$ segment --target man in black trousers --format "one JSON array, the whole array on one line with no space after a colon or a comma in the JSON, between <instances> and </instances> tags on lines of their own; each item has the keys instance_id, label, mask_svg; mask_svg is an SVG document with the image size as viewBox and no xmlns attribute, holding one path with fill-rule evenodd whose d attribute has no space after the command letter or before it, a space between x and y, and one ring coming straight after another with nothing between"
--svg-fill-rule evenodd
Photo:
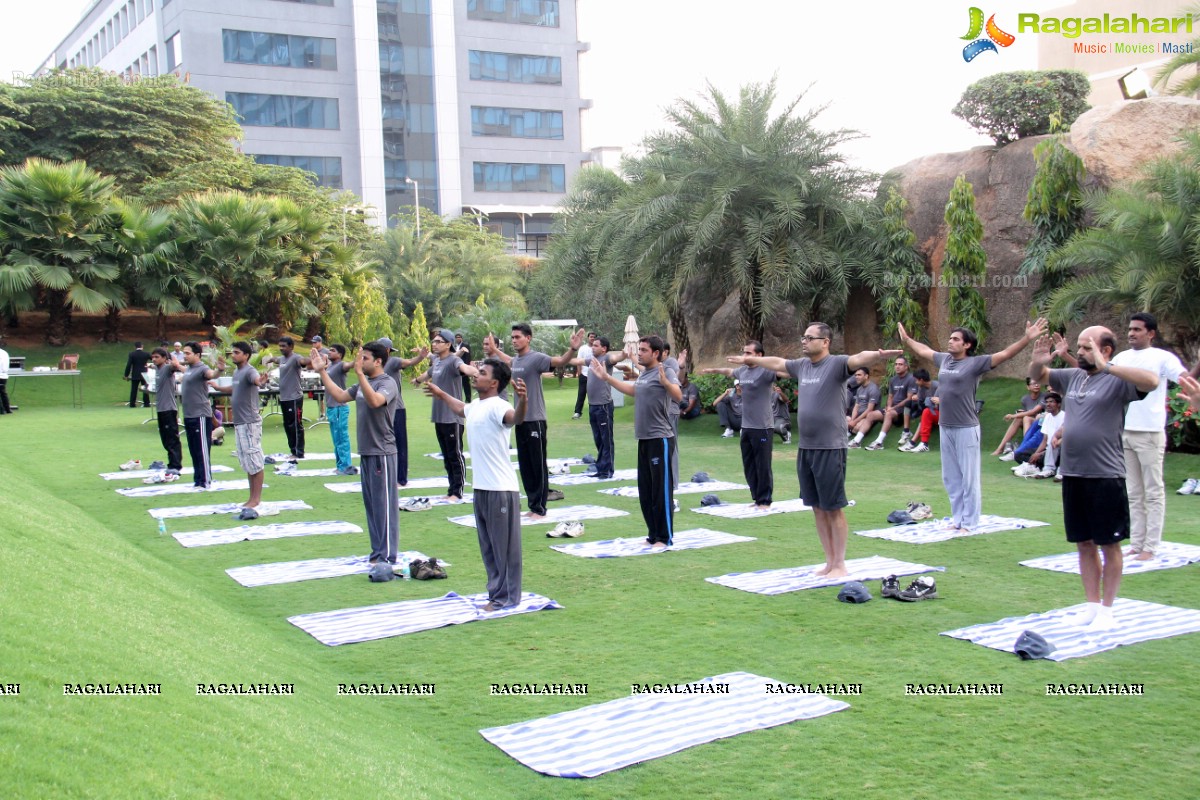
<instances>
[{"instance_id":1,"label":"man in black trousers","mask_svg":"<svg viewBox=\"0 0 1200 800\"><path fill-rule=\"evenodd\" d=\"M137 408L137 397L139 386L142 390L142 406L148 408L150 404L144 376L147 365L151 360L151 355L144 350L142 341L137 341L135 345L135 349L129 353L124 372L124 380L131 381L129 407Z\"/></svg>"}]
</instances>

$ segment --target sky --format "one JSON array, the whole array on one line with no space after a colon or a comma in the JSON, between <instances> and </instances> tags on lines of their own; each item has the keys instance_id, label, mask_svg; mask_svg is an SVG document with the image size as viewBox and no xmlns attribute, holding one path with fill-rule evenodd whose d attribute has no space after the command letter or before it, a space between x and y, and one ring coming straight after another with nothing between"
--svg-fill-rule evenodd
<instances>
[{"instance_id":1,"label":"sky","mask_svg":"<svg viewBox=\"0 0 1200 800\"><path fill-rule=\"evenodd\" d=\"M1036 35L1025 35L997 53L985 52L968 64L962 57L971 1L932 0L906 6L875 0L860 0L849 4L784 0L579 0L579 38L591 46L581 57L582 94L594 102L584 116L584 147L634 147L648 134L665 127L663 110L679 99L698 100L709 84L735 98L740 86L776 79L780 106L802 96L799 109L827 106L816 122L821 129L855 129L863 136L841 148L854 166L881 172L926 154L956 151L990 143L949 112L968 85L993 72L1036 68ZM0 5L0 76L32 71L69 30L87 4L86 0L1 0ZM1019 11L1042 12L1064 5L1050 0L1022 0ZM999 25L1015 30L1015 10L996 12Z\"/></svg>"}]
</instances>

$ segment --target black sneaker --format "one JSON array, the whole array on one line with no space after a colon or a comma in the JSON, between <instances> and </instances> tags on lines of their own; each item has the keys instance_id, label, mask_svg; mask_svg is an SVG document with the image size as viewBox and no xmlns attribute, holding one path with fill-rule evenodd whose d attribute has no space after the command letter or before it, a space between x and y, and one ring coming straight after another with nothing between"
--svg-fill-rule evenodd
<instances>
[{"instance_id":1,"label":"black sneaker","mask_svg":"<svg viewBox=\"0 0 1200 800\"><path fill-rule=\"evenodd\" d=\"M166 470L166 465L162 460L157 460L150 463L149 469L154 470Z\"/></svg>"},{"instance_id":2,"label":"black sneaker","mask_svg":"<svg viewBox=\"0 0 1200 800\"><path fill-rule=\"evenodd\" d=\"M889 575L881 581L881 586L880 593L882 597L898 597L900 590L898 579L896 575Z\"/></svg>"},{"instance_id":3,"label":"black sneaker","mask_svg":"<svg viewBox=\"0 0 1200 800\"><path fill-rule=\"evenodd\" d=\"M921 576L916 579L905 589L899 592L896 598L902 601L911 602L929 599L934 599L938 597L935 580L931 577L927 576Z\"/></svg>"}]
</instances>

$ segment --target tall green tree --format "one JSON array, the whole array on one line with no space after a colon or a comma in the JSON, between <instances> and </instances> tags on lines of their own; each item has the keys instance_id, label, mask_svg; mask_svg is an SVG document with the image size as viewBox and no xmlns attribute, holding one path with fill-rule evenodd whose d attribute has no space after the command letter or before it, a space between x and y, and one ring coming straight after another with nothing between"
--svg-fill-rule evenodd
<instances>
[{"instance_id":1,"label":"tall green tree","mask_svg":"<svg viewBox=\"0 0 1200 800\"><path fill-rule=\"evenodd\" d=\"M1190 132L1183 137L1183 151L1148 163L1140 179L1088 198L1087 204L1094 216L1094 227L1078 233L1049 260L1055 270L1075 270L1079 273L1050 296L1050 321L1061 324L1077 319L1094 303L1122 315L1138 311L1150 311L1160 319L1160 329L1190 357L1200 338L1200 133Z\"/></svg>"},{"instance_id":2,"label":"tall green tree","mask_svg":"<svg viewBox=\"0 0 1200 800\"><path fill-rule=\"evenodd\" d=\"M127 82L117 75L96 69L73 69L25 79L15 84L0 84L0 98L7 100L7 118L16 124L0 127L0 164L18 164L31 157L61 161L80 160L104 175L111 176L123 190L134 190L151 178L166 175L182 165L232 158L241 132L230 107L202 90L180 82L174 75Z\"/></svg>"},{"instance_id":3,"label":"tall green tree","mask_svg":"<svg viewBox=\"0 0 1200 800\"><path fill-rule=\"evenodd\" d=\"M906 220L908 203L893 184L888 187L887 198L883 205L878 230L879 258L885 274L873 288L879 307L884 339L893 342L897 337L898 325L902 324L911 337L918 339L922 337L926 322L924 310L914 295L928 284L923 261L916 249L916 236Z\"/></svg>"},{"instance_id":4,"label":"tall green tree","mask_svg":"<svg viewBox=\"0 0 1200 800\"><path fill-rule=\"evenodd\" d=\"M1048 265L1049 256L1085 226L1082 184L1086 173L1082 160L1064 144L1064 137L1060 134L1035 145L1034 154L1037 166L1022 216L1033 225L1034 231L1027 244L1019 275L1040 276L1041 282L1034 295L1035 302L1041 305L1060 287L1074 276L1072 272L1051 269Z\"/></svg>"},{"instance_id":5,"label":"tall green tree","mask_svg":"<svg viewBox=\"0 0 1200 800\"><path fill-rule=\"evenodd\" d=\"M120 284L122 288L122 301L109 304L102 338L107 342L119 342L121 312L128 304L139 306L155 313L157 338L166 339L165 315L191 310L185 304L190 294L186 269L177 267L173 258L176 251L171 216L166 209L146 207L134 200L119 197L113 203L113 223L111 229L115 256L121 265Z\"/></svg>"},{"instance_id":6,"label":"tall green tree","mask_svg":"<svg viewBox=\"0 0 1200 800\"><path fill-rule=\"evenodd\" d=\"M991 330L986 311L986 304L979 288L987 273L987 255L982 245L983 225L975 210L975 198L972 185L960 174L952 187L944 218L949 229L943 266L943 277L948 285L949 317L951 325L968 328L978 336L976 351L982 351L985 341Z\"/></svg>"},{"instance_id":7,"label":"tall green tree","mask_svg":"<svg viewBox=\"0 0 1200 800\"><path fill-rule=\"evenodd\" d=\"M10 314L40 305L49 311L45 337L47 345L64 346L70 334L72 312L97 313L124 301L112 234L113 216L113 179L99 174L78 160L62 164L31 158L24 166L0 168L0 254L0 308Z\"/></svg>"},{"instance_id":8,"label":"tall green tree","mask_svg":"<svg viewBox=\"0 0 1200 800\"><path fill-rule=\"evenodd\" d=\"M1155 78L1154 85L1172 95L1193 96L1200 92L1200 36L1190 42L1190 46L1185 50L1176 54L1161 66ZM1193 21L1200 21L1200 4L1192 4L1185 9L1183 13L1191 17ZM1178 81L1172 85L1171 80L1179 76Z\"/></svg>"}]
</instances>

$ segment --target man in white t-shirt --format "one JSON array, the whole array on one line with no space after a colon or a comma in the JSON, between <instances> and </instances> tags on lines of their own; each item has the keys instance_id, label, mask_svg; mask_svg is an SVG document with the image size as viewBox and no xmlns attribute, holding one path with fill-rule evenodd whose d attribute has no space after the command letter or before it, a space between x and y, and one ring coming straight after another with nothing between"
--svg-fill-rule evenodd
<instances>
[{"instance_id":1,"label":"man in white t-shirt","mask_svg":"<svg viewBox=\"0 0 1200 800\"><path fill-rule=\"evenodd\" d=\"M524 420L526 408L526 386L520 378L513 383L517 401L515 409L500 396L510 382L511 372L507 364L495 358L486 358L473 378L478 400L467 404L449 395L433 383L427 384L426 393L444 402L449 411L465 419L466 435L470 443L473 473L472 486L477 534L487 578L488 603L481 608L488 613L516 606L521 602L522 568L520 498L517 478L509 457L510 430Z\"/></svg>"},{"instance_id":2,"label":"man in white t-shirt","mask_svg":"<svg viewBox=\"0 0 1200 800\"><path fill-rule=\"evenodd\" d=\"M1157 332L1157 322L1154 316L1143 311L1131 315L1128 330L1129 350L1116 354L1111 363L1148 370L1159 378L1158 388L1148 394L1145 399L1128 404L1122 441L1126 466L1126 482L1131 518L1130 547L1125 554L1142 561L1153 560L1161 543L1165 512L1165 495L1163 479L1163 463L1166 441L1166 398L1168 382L1177 382L1188 371L1175 355L1153 345Z\"/></svg>"},{"instance_id":3,"label":"man in white t-shirt","mask_svg":"<svg viewBox=\"0 0 1200 800\"><path fill-rule=\"evenodd\" d=\"M579 347L576 358L581 362L578 366L578 387L573 419L581 419L584 401L587 397L587 380L590 373L590 363L592 356L592 345L597 337L597 333L589 331L587 335L587 340ZM572 364L576 363L573 359Z\"/></svg>"}]
</instances>

